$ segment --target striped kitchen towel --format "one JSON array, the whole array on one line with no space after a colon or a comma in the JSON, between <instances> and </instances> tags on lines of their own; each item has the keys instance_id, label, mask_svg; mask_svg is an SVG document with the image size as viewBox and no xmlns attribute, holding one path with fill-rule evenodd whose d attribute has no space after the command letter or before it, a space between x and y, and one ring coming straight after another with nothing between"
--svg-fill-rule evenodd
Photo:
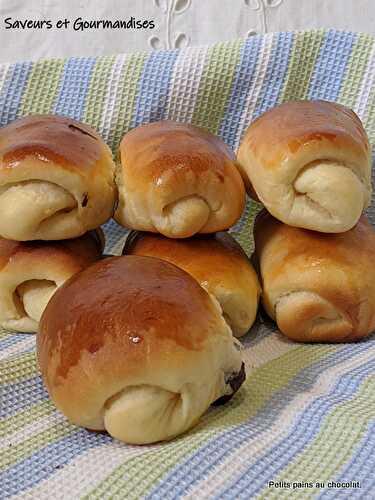
<instances>
[{"instance_id":1,"label":"striped kitchen towel","mask_svg":"<svg viewBox=\"0 0 375 500\"><path fill-rule=\"evenodd\" d=\"M87 498L164 499L187 498L264 499L301 498L375 498L375 336L356 344L330 345L299 345L281 337L270 320L261 314L256 324L243 340L248 377L242 389L227 406L211 408L194 430L169 443L140 447L123 445L104 434L97 434L70 425L49 400L37 370L35 356L35 336L0 332L1 393L0 406L0 498L19 498L45 500ZM247 125L267 109L281 102L293 99L327 99L349 105L359 114L373 143L375 139L375 40L369 35L329 30L268 34L207 47L95 58L74 58L0 65L0 124L4 125L19 116L34 113L59 113L86 122L98 130L115 151L124 132L142 123L167 118L194 123L220 135L235 150ZM257 205L252 203L232 231L248 253L252 250L251 228ZM126 232L112 221L105 226L108 253L119 254ZM335 489L338 483L346 483L348 488ZM369 215L375 223L375 208Z\"/></svg>"}]
</instances>

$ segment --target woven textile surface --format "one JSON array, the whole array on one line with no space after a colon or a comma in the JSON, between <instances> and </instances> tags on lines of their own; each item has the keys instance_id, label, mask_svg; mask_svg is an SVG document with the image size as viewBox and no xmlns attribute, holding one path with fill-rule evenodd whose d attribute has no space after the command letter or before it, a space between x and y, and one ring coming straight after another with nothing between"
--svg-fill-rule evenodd
<instances>
[{"instance_id":1,"label":"woven textile surface","mask_svg":"<svg viewBox=\"0 0 375 500\"><path fill-rule=\"evenodd\" d=\"M37 370L35 355L35 335L0 333L1 393L0 419L0 498L34 498L39 500L87 498L145 498L161 499L184 498L268 498L375 498L375 336L357 344L325 345L301 345L286 340L277 332L273 323L260 312L257 323L243 339L248 378L242 389L227 405L210 409L193 430L169 443L141 447L124 445L103 434L90 432L70 425L51 403ZM268 108L291 99L327 99L349 105L360 115L373 145L375 140L375 40L368 35L331 31L269 34L208 47L108 57L41 61L0 66L0 124L4 125L19 116L34 113L59 113L86 122L98 130L115 152L123 133L141 123L167 118L194 123L219 135L235 150L247 125ZM241 220L231 231L248 253L252 250L251 228L257 205L249 204ZM127 233L112 221L105 226L108 253L119 254ZM295 489L269 488L269 481L288 481L314 484ZM360 488L336 490L328 487L328 481L360 481Z\"/></svg>"}]
</instances>

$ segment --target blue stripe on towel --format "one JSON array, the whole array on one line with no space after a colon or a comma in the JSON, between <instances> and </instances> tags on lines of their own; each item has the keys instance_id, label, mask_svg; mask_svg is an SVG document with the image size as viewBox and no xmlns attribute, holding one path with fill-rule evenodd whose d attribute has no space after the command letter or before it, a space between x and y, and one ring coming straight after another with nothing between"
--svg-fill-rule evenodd
<instances>
[{"instance_id":1,"label":"blue stripe on towel","mask_svg":"<svg viewBox=\"0 0 375 500\"><path fill-rule=\"evenodd\" d=\"M40 375L35 375L34 377L21 380L14 383L4 385L2 389L0 411L0 419L14 415L27 407L30 407L43 400L48 400L48 393L44 387Z\"/></svg>"},{"instance_id":2,"label":"blue stripe on towel","mask_svg":"<svg viewBox=\"0 0 375 500\"><path fill-rule=\"evenodd\" d=\"M17 117L20 105L22 101L24 90L28 82L28 77L32 67L32 62L26 62L24 63L16 63L9 68L7 75L0 94L0 127L12 121Z\"/></svg>"},{"instance_id":3,"label":"blue stripe on towel","mask_svg":"<svg viewBox=\"0 0 375 500\"><path fill-rule=\"evenodd\" d=\"M219 134L230 147L234 148L236 136L238 132L238 125L251 88L253 88L255 84L256 69L259 53L262 46L263 37L259 36L255 36L247 39L241 48L240 60L236 70L232 85L232 90L226 106L225 113L219 129Z\"/></svg>"},{"instance_id":4,"label":"blue stripe on towel","mask_svg":"<svg viewBox=\"0 0 375 500\"><path fill-rule=\"evenodd\" d=\"M0 340L0 352L25 340L28 336L28 334L21 334L17 333L11 334L11 333L8 335Z\"/></svg>"},{"instance_id":5,"label":"blue stripe on towel","mask_svg":"<svg viewBox=\"0 0 375 500\"><path fill-rule=\"evenodd\" d=\"M84 112L85 101L87 97L90 83L90 77L96 62L95 58L71 58L66 61L63 73L61 78L59 92L55 102L53 112L60 115L67 115L74 119L81 120Z\"/></svg>"},{"instance_id":6,"label":"blue stripe on towel","mask_svg":"<svg viewBox=\"0 0 375 500\"><path fill-rule=\"evenodd\" d=\"M112 439L109 435L97 433L92 433L83 429L74 430L68 435L51 443L6 470L0 474L1 491L9 496L18 494L23 491L32 487L42 481L47 479L55 472L78 456L84 453L86 450L91 449L112 441Z\"/></svg>"},{"instance_id":7,"label":"blue stripe on towel","mask_svg":"<svg viewBox=\"0 0 375 500\"><path fill-rule=\"evenodd\" d=\"M318 58L315 65L310 84L308 99L315 99L336 100L338 97L349 59L352 53L352 48L357 36L353 33L339 32L330 29L327 34L324 41Z\"/></svg>"},{"instance_id":8,"label":"blue stripe on towel","mask_svg":"<svg viewBox=\"0 0 375 500\"><path fill-rule=\"evenodd\" d=\"M134 113L132 124L132 128L140 124L156 121L163 119L165 114L169 88L175 62L177 58L178 54L177 50L162 52L155 52L151 53L144 65L137 92L138 96L135 102Z\"/></svg>"}]
</instances>

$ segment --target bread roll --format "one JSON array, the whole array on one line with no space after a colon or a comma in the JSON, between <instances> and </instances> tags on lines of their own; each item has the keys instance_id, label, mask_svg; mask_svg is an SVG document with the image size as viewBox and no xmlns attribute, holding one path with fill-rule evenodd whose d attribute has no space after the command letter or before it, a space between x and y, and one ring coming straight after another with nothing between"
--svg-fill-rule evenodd
<instances>
[{"instance_id":1,"label":"bread roll","mask_svg":"<svg viewBox=\"0 0 375 500\"><path fill-rule=\"evenodd\" d=\"M144 444L170 439L192 427L212 403L223 396L229 397L243 381L244 373L241 357L229 328L221 314L220 306L191 276L170 263L151 257L125 256L105 259L77 275L58 290L49 303L43 315L37 341L38 359L44 381L55 404L74 424L95 430L104 430L117 439L133 444Z\"/></svg>"},{"instance_id":2,"label":"bread roll","mask_svg":"<svg viewBox=\"0 0 375 500\"><path fill-rule=\"evenodd\" d=\"M281 223L264 211L258 217L255 224L255 234L256 252L261 274L263 290L263 304L267 312L276 322L281 332L293 340L309 342L344 342L357 340L370 334L375 328L375 231L363 215L353 230L340 234L325 234L288 226Z\"/></svg>"},{"instance_id":3,"label":"bread roll","mask_svg":"<svg viewBox=\"0 0 375 500\"><path fill-rule=\"evenodd\" d=\"M110 150L97 133L88 126L66 117L47 115L35 115L22 118L0 129L0 237L21 241L32 240L57 240L77 237L107 221L113 215L115 199L114 172L114 164Z\"/></svg>"},{"instance_id":4,"label":"bread roll","mask_svg":"<svg viewBox=\"0 0 375 500\"><path fill-rule=\"evenodd\" d=\"M369 205L371 197L371 153L366 133L359 119L353 111L341 105L323 101L301 101L286 103L267 112L251 124L244 137L238 152L238 160L245 178L250 181L260 200L274 217L289 225L330 233L337 233L349 230L356 224L364 208Z\"/></svg>"},{"instance_id":5,"label":"bread roll","mask_svg":"<svg viewBox=\"0 0 375 500\"><path fill-rule=\"evenodd\" d=\"M119 194L119 202L115 215L117 222L128 228L161 233L171 238L188 238L196 233L210 233L229 228L239 219L244 208L245 198L245 191L242 179L236 168L234 155L219 138L202 129L186 124L169 121L162 121L140 126L126 134L122 140L120 147L121 164L116 174L116 178Z\"/></svg>"},{"instance_id":6,"label":"bread roll","mask_svg":"<svg viewBox=\"0 0 375 500\"><path fill-rule=\"evenodd\" d=\"M100 258L103 248L101 237L103 233L99 230L90 232L76 239L57 242L18 242L0 239L0 326L6 329L22 332L37 332L40 318L48 302L59 286L74 274L93 263Z\"/></svg>"},{"instance_id":7,"label":"bread roll","mask_svg":"<svg viewBox=\"0 0 375 500\"><path fill-rule=\"evenodd\" d=\"M188 239L176 240L170 239L158 234L144 233L134 231L128 236L123 253L127 254L157 257L168 261L178 266L190 274L209 292L219 301L224 317L231 328L235 336L239 337L247 332L252 325L256 316L260 292L260 288L257 276L248 258L240 246L230 234L224 232L211 235L198 236Z\"/></svg>"}]
</instances>

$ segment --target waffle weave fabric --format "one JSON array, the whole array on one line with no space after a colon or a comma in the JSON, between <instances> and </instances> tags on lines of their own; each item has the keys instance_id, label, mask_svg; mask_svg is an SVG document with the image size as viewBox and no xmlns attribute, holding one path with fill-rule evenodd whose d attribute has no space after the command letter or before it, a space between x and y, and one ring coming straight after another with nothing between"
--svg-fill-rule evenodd
<instances>
[{"instance_id":1,"label":"waffle weave fabric","mask_svg":"<svg viewBox=\"0 0 375 500\"><path fill-rule=\"evenodd\" d=\"M37 369L35 355L35 336L0 332L1 393L0 408L0 499L9 497L44 500L87 498L97 499L116 498L134 499L217 498L229 499L272 498L375 498L375 336L356 344L328 345L300 345L282 338L270 320L260 314L256 324L243 340L248 377L242 389L228 405L211 409L191 432L169 443L140 447L124 445L103 434L98 434L70 425L49 400ZM123 133L139 124L166 118L195 123L219 135L235 150L247 125L264 111L281 102L293 99L326 99L346 104L360 114L373 145L375 138L375 40L367 35L329 30L267 34L208 47L96 58L74 58L0 65L0 124L4 125L19 116L34 113L64 114L88 123L99 131L115 152ZM251 227L257 206L254 202L231 231L249 254L252 250ZM127 232L112 221L105 226L108 253L119 254ZM339 490L329 487L329 482L359 482L360 487ZM270 486L270 481L300 482L299 486L283 489Z\"/></svg>"}]
</instances>

